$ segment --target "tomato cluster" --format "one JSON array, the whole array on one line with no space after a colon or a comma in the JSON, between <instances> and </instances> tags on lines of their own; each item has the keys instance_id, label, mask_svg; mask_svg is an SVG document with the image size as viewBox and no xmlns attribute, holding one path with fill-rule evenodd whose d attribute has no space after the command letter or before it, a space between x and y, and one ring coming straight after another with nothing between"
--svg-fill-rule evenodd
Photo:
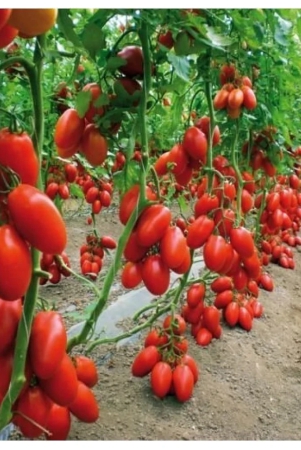
<instances>
[{"instance_id":1,"label":"tomato cluster","mask_svg":"<svg viewBox=\"0 0 301 450\"><path fill-rule=\"evenodd\" d=\"M82 171L76 179L76 183L80 186L85 196L86 202L91 205L91 212L94 214L99 214L102 208L106 208L111 205L113 189L111 183L92 176Z\"/></svg>"},{"instance_id":2,"label":"tomato cluster","mask_svg":"<svg viewBox=\"0 0 301 450\"><path fill-rule=\"evenodd\" d=\"M198 380L199 376L199 370L195 361L191 356L187 354L188 346L188 341L183 335L186 329L186 321L179 315L175 314L166 316L161 327L155 328L148 333L145 340L144 349L140 351L134 360L132 366L132 375L138 377L143 377L150 374L150 381L152 390L155 395L162 399L168 395L175 395L176 399L181 402L187 401L191 398L194 386Z\"/></svg>"},{"instance_id":3,"label":"tomato cluster","mask_svg":"<svg viewBox=\"0 0 301 450\"><path fill-rule=\"evenodd\" d=\"M74 182L76 180L78 172L76 164L71 163L50 163L48 170L46 183L45 192L50 199L54 200L57 196L64 200L68 199L70 197L70 193L69 184Z\"/></svg>"},{"instance_id":4,"label":"tomato cluster","mask_svg":"<svg viewBox=\"0 0 301 450\"><path fill-rule=\"evenodd\" d=\"M70 265L70 261L65 251L60 254L61 255L56 255L44 253L42 255L40 263L41 269L49 273L49 278L41 277L39 280L40 285L45 285L48 281L53 284L58 284L60 281L62 276L69 277L71 274L68 268ZM68 266L66 267L63 266Z\"/></svg>"},{"instance_id":5,"label":"tomato cluster","mask_svg":"<svg viewBox=\"0 0 301 450\"><path fill-rule=\"evenodd\" d=\"M102 267L105 250L111 249L109 250L115 249L117 245L114 239L109 236L104 236L100 238L92 234L86 235L86 244L83 244L80 249L80 262L81 270L82 274L88 277L92 280L95 281Z\"/></svg>"},{"instance_id":6,"label":"tomato cluster","mask_svg":"<svg viewBox=\"0 0 301 450\"><path fill-rule=\"evenodd\" d=\"M235 119L239 117L243 107L248 110L252 110L256 108L257 104L256 96L252 88L253 86L252 82L248 76L240 76L236 68L233 64L226 64L222 66L220 73L220 81L223 87L216 94L213 100L213 107L218 110L226 109L229 117Z\"/></svg>"},{"instance_id":7,"label":"tomato cluster","mask_svg":"<svg viewBox=\"0 0 301 450\"><path fill-rule=\"evenodd\" d=\"M71 414L83 422L93 422L97 420L99 415L99 408L95 397L91 389L98 381L97 369L93 361L89 358L79 355L71 357L66 353L67 336L64 324L59 313L52 311L41 311L35 315L31 331L25 372L26 380L19 396L13 406L13 416L12 420L26 438L37 438L46 431L46 439L61 440L67 438L71 423ZM1 373L0 390L0 405L8 389L13 367L14 343L18 326L22 313L22 303L21 299L9 302L0 299L1 321L3 317L2 336L0 350Z\"/></svg>"}]
</instances>

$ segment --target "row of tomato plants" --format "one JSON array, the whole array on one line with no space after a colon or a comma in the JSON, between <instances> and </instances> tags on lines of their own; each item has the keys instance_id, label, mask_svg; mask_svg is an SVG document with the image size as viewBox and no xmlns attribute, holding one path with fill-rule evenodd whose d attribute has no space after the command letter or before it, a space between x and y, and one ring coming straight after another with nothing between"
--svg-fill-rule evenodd
<instances>
[{"instance_id":1,"label":"row of tomato plants","mask_svg":"<svg viewBox=\"0 0 301 450\"><path fill-rule=\"evenodd\" d=\"M24 67L30 82L35 111L35 137L32 141L26 132L16 133L8 129L0 130L0 159L2 179L1 213L4 224L0 229L2 239L0 293L5 339L0 353L5 373L0 386L0 428L10 421L14 422L26 437L35 438L45 433L48 439L67 438L70 427L70 414L88 423L98 419L99 409L91 388L97 383L97 372L91 359L69 354L78 344L85 344L87 352L109 339L90 341L91 330L106 304L112 284L119 269L124 288L133 289L142 282L149 291L160 299L136 314L136 320L145 312L152 312L146 321L111 341L116 341L140 330L152 327L145 341L145 347L133 361L132 375L141 377L149 374L152 390L160 399L171 393L181 402L189 400L199 376L196 361L187 354L188 341L184 334L188 323L197 344L205 346L222 335L221 316L231 328L238 324L247 331L251 330L254 318L260 318L264 309L258 298L260 288L273 291L273 281L264 268L272 261L286 268L294 269L293 248L301 243L297 234L300 228L301 208L299 149L289 151L295 163L290 174L277 176L277 170L271 161L269 148L277 141L277 130L270 126L255 134L239 149L239 118L245 110L254 110L257 102L252 83L248 77L239 75L234 65L222 65L220 77L222 88L213 96L211 92L211 82L205 79L204 84L209 114L194 121L170 150L158 156L151 167L146 122L147 102L151 86L152 68L148 38L148 25L143 20L139 33L141 47L126 47L119 55L125 62L120 71L130 80L123 87L135 84L141 95L137 106L141 145L139 150L125 155L117 152L114 170L125 170L129 158L134 158L140 169L140 180L121 196L118 216L125 229L116 243L110 236L98 236L94 219L103 207L110 207L113 184L94 175L93 169L106 163L108 143L96 126L97 119L105 114L105 109L96 105L102 89L95 83L87 85L82 91L90 93L90 101L83 116L74 108L66 108L55 126L54 139L59 157L70 158L74 161L54 166L47 161L47 178L44 189L41 180L41 152L43 145L43 113L41 76L43 67L44 36L38 37L35 53L35 66L19 56L1 65L3 69L17 63ZM97 301L80 334L67 342L66 330L59 313L51 311L37 312L38 286L47 282L58 283L62 276L77 275L71 269L65 250L67 240L66 227L59 212L52 201L59 195L62 201L70 196L68 186L75 182L82 188L85 199L91 207L93 229L80 249L81 273L94 282L102 268L102 260L106 251L115 249L114 259L106 274L101 291L94 285ZM232 136L230 157L226 158L218 151L222 137L215 119L214 109L227 111ZM174 217L167 202L171 192L176 197L183 197L194 202L193 215ZM189 280L190 268L196 256L203 254L205 270L197 280ZM181 275L178 284L170 290L171 272ZM154 327L156 320L167 313L163 323ZM142 87L135 79L143 75ZM118 133L116 122L110 132ZM238 169L245 157L244 171ZM137 70L137 54L142 62Z\"/></svg>"}]
</instances>

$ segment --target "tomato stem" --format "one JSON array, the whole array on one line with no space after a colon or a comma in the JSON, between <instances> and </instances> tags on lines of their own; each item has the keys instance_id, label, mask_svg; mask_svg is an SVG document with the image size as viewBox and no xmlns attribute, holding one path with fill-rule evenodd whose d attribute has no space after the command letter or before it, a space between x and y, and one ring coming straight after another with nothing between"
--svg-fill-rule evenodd
<instances>
[{"instance_id":1,"label":"tomato stem","mask_svg":"<svg viewBox=\"0 0 301 450\"><path fill-rule=\"evenodd\" d=\"M210 119L209 124L209 135L208 144L207 157L206 168L209 169L208 178L208 190L210 194L212 192L213 176L214 175L212 171L213 169L213 146L212 144L213 140L213 136L215 125L215 119L213 107L211 87L211 83L209 79L205 79L205 94L208 106Z\"/></svg>"},{"instance_id":2,"label":"tomato stem","mask_svg":"<svg viewBox=\"0 0 301 450\"><path fill-rule=\"evenodd\" d=\"M237 150L237 146L239 131L239 119L236 119L236 126L231 145L231 164L232 164L236 174L237 178L237 210L236 223L239 227L240 226L242 218L241 211L242 189L243 189L244 181L238 166Z\"/></svg>"}]
</instances>

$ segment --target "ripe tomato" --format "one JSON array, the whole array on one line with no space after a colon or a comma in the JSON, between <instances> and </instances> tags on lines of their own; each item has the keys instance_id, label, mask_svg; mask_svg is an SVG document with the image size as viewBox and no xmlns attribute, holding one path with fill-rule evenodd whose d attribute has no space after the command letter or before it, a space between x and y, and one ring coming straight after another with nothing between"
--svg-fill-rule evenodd
<instances>
[{"instance_id":1,"label":"ripe tomato","mask_svg":"<svg viewBox=\"0 0 301 450\"><path fill-rule=\"evenodd\" d=\"M81 143L81 148L82 152L89 163L94 167L102 165L105 160L107 156L108 149L108 145L107 141L105 137L101 135L99 131L94 124L90 124L85 127Z\"/></svg>"},{"instance_id":2,"label":"ripe tomato","mask_svg":"<svg viewBox=\"0 0 301 450\"><path fill-rule=\"evenodd\" d=\"M58 193L61 198L61 199L65 200L69 198L70 197L70 193L68 185L65 183L61 184L60 184L58 188Z\"/></svg>"},{"instance_id":3,"label":"ripe tomato","mask_svg":"<svg viewBox=\"0 0 301 450\"><path fill-rule=\"evenodd\" d=\"M134 77L143 75L143 55L141 47L130 45L132 46L127 46L117 53L117 56L126 62L117 69L125 75L130 77Z\"/></svg>"},{"instance_id":4,"label":"ripe tomato","mask_svg":"<svg viewBox=\"0 0 301 450\"><path fill-rule=\"evenodd\" d=\"M253 321L252 323L252 318L247 308L243 306L242 305L239 309L239 313L238 322L241 327L247 331L250 331L252 327Z\"/></svg>"},{"instance_id":5,"label":"ripe tomato","mask_svg":"<svg viewBox=\"0 0 301 450\"><path fill-rule=\"evenodd\" d=\"M245 85L241 87L243 94L243 105L246 109L251 110L255 109L255 108L257 105L257 101L256 96L252 88L248 86Z\"/></svg>"},{"instance_id":6,"label":"ripe tomato","mask_svg":"<svg viewBox=\"0 0 301 450\"><path fill-rule=\"evenodd\" d=\"M192 263L191 254L188 246L186 246L185 253L185 257L183 261L179 267L171 269L174 270L172 271L178 274L183 274L187 272L190 268Z\"/></svg>"},{"instance_id":7,"label":"ripe tomato","mask_svg":"<svg viewBox=\"0 0 301 450\"><path fill-rule=\"evenodd\" d=\"M157 204L148 207L143 211L138 220L136 228L137 236L137 241L140 246L149 247L155 244L161 240L165 234L170 224L171 220L171 212L169 208L161 204Z\"/></svg>"},{"instance_id":8,"label":"ripe tomato","mask_svg":"<svg viewBox=\"0 0 301 450\"><path fill-rule=\"evenodd\" d=\"M229 326L234 327L238 322L239 316L239 312L240 308L237 302L232 302L224 309L223 314L225 320Z\"/></svg>"},{"instance_id":9,"label":"ripe tomato","mask_svg":"<svg viewBox=\"0 0 301 450\"><path fill-rule=\"evenodd\" d=\"M2 354L9 350L13 343L17 332L18 326L22 313L22 302L20 298L14 301L7 301L0 299L0 315L1 321L0 336L0 354Z\"/></svg>"},{"instance_id":10,"label":"ripe tomato","mask_svg":"<svg viewBox=\"0 0 301 450\"><path fill-rule=\"evenodd\" d=\"M241 226L236 228L232 228L232 229L230 233L230 241L233 247L237 252L240 256L247 258L251 257L253 254L255 249L254 245L254 241L251 232L245 228Z\"/></svg>"},{"instance_id":11,"label":"ripe tomato","mask_svg":"<svg viewBox=\"0 0 301 450\"><path fill-rule=\"evenodd\" d=\"M206 156L207 152L208 144L206 136L198 127L192 126L186 130L183 140L183 148L192 159L197 160L203 160Z\"/></svg>"},{"instance_id":12,"label":"ripe tomato","mask_svg":"<svg viewBox=\"0 0 301 450\"><path fill-rule=\"evenodd\" d=\"M119 216L120 222L125 226L130 216L137 206L138 201L140 194L140 185L133 185L122 197L120 204L119 212ZM146 188L146 198L149 200L155 200L156 196L148 186Z\"/></svg>"},{"instance_id":13,"label":"ripe tomato","mask_svg":"<svg viewBox=\"0 0 301 450\"><path fill-rule=\"evenodd\" d=\"M182 356L181 360L181 364L187 365L190 369L193 374L194 379L194 383L195 385L199 378L199 369L196 362L194 358L187 354L186 354Z\"/></svg>"},{"instance_id":14,"label":"ripe tomato","mask_svg":"<svg viewBox=\"0 0 301 450\"><path fill-rule=\"evenodd\" d=\"M213 100L213 104L215 109L220 110L226 108L228 102L229 92L229 91L225 89L220 89L216 94Z\"/></svg>"},{"instance_id":15,"label":"ripe tomato","mask_svg":"<svg viewBox=\"0 0 301 450\"><path fill-rule=\"evenodd\" d=\"M2 225L0 229L0 297L4 300L16 300L25 295L30 283L32 271L32 263L29 249L26 243L19 235L16 230L12 225Z\"/></svg>"},{"instance_id":16,"label":"ripe tomato","mask_svg":"<svg viewBox=\"0 0 301 450\"><path fill-rule=\"evenodd\" d=\"M178 337L174 337L171 341L170 346L173 350L175 354L180 355L187 353L189 344L187 339L182 336Z\"/></svg>"},{"instance_id":17,"label":"ripe tomato","mask_svg":"<svg viewBox=\"0 0 301 450\"><path fill-rule=\"evenodd\" d=\"M90 358L83 355L78 355L74 357L73 356L73 360L78 380L82 382L87 386L91 388L97 384L98 380L98 375L97 368L93 360Z\"/></svg>"},{"instance_id":18,"label":"ripe tomato","mask_svg":"<svg viewBox=\"0 0 301 450\"><path fill-rule=\"evenodd\" d=\"M187 244L189 248L195 249L203 246L208 240L212 234L214 229L215 225L214 221L205 215L201 215L190 225L188 227L187 240Z\"/></svg>"},{"instance_id":19,"label":"ripe tomato","mask_svg":"<svg viewBox=\"0 0 301 450\"><path fill-rule=\"evenodd\" d=\"M173 376L172 379L176 397L178 401L183 402L187 401L191 398L193 390L194 384L194 376L189 366L184 364L179 364L181 365L177 365L173 372Z\"/></svg>"},{"instance_id":20,"label":"ripe tomato","mask_svg":"<svg viewBox=\"0 0 301 450\"><path fill-rule=\"evenodd\" d=\"M6 24L11 14L12 10L13 9L0 9L0 29Z\"/></svg>"},{"instance_id":21,"label":"ripe tomato","mask_svg":"<svg viewBox=\"0 0 301 450\"><path fill-rule=\"evenodd\" d=\"M131 370L133 376L138 377L143 377L149 374L152 370L156 363L161 360L161 356L157 347L153 345L150 345L141 350L135 358L133 362Z\"/></svg>"},{"instance_id":22,"label":"ripe tomato","mask_svg":"<svg viewBox=\"0 0 301 450\"><path fill-rule=\"evenodd\" d=\"M46 437L47 440L66 440L68 436L70 430L71 424L71 417L69 409L67 407L63 407L54 403L53 402L48 416L46 428L51 435L47 434Z\"/></svg>"},{"instance_id":23,"label":"ripe tomato","mask_svg":"<svg viewBox=\"0 0 301 450\"><path fill-rule=\"evenodd\" d=\"M219 309L221 309L225 308L228 304L232 302L233 298L234 295L232 290L224 290L216 295L214 302L214 306Z\"/></svg>"},{"instance_id":24,"label":"ripe tomato","mask_svg":"<svg viewBox=\"0 0 301 450\"><path fill-rule=\"evenodd\" d=\"M188 323L193 324L197 324L199 321L203 313L205 306L203 301L200 301L196 307L192 308L188 305L187 306L184 311L183 316Z\"/></svg>"},{"instance_id":25,"label":"ripe tomato","mask_svg":"<svg viewBox=\"0 0 301 450\"><path fill-rule=\"evenodd\" d=\"M71 163L67 163L64 167L64 171L66 178L66 179L69 183L73 183L75 181L78 174L78 171L77 166Z\"/></svg>"},{"instance_id":26,"label":"ripe tomato","mask_svg":"<svg viewBox=\"0 0 301 450\"><path fill-rule=\"evenodd\" d=\"M93 393L92 390L83 383L78 380L78 384L77 393L75 399L68 407L71 413L81 421L86 423L90 423L94 422L98 419L99 415L99 407L96 398Z\"/></svg>"},{"instance_id":27,"label":"ripe tomato","mask_svg":"<svg viewBox=\"0 0 301 450\"><path fill-rule=\"evenodd\" d=\"M235 89L233 89L229 94L228 100L227 104L229 108L234 109L235 109L239 108L242 104L244 100L244 95L243 91L239 88Z\"/></svg>"},{"instance_id":28,"label":"ripe tomato","mask_svg":"<svg viewBox=\"0 0 301 450\"><path fill-rule=\"evenodd\" d=\"M170 315L166 316L163 322L163 329L168 333L172 332L173 334L180 335L184 334L186 329L186 323L184 319L181 315L177 314L173 315L175 316Z\"/></svg>"},{"instance_id":29,"label":"ripe tomato","mask_svg":"<svg viewBox=\"0 0 301 450\"><path fill-rule=\"evenodd\" d=\"M75 148L78 146L83 134L85 127L85 122L84 118L80 118L76 110L72 108L69 108L61 115L57 122L55 128L54 141L58 148L65 149Z\"/></svg>"},{"instance_id":30,"label":"ripe tomato","mask_svg":"<svg viewBox=\"0 0 301 450\"><path fill-rule=\"evenodd\" d=\"M100 243L103 248L111 249L115 249L117 246L117 244L115 240L110 236L106 235L107 236L102 236Z\"/></svg>"},{"instance_id":31,"label":"ripe tomato","mask_svg":"<svg viewBox=\"0 0 301 450\"><path fill-rule=\"evenodd\" d=\"M0 30L0 49L7 47L15 38L18 34L18 29L15 29L17 28L11 26L10 24L6 23Z\"/></svg>"},{"instance_id":32,"label":"ripe tomato","mask_svg":"<svg viewBox=\"0 0 301 450\"><path fill-rule=\"evenodd\" d=\"M227 276L220 276L213 281L210 286L213 292L218 293L228 290L231 290L233 286L233 284L231 278Z\"/></svg>"},{"instance_id":33,"label":"ripe tomato","mask_svg":"<svg viewBox=\"0 0 301 450\"><path fill-rule=\"evenodd\" d=\"M168 163L170 163L170 151L169 151L162 153L156 161L154 165L154 168L158 176L160 176L164 175L168 173Z\"/></svg>"},{"instance_id":34,"label":"ripe tomato","mask_svg":"<svg viewBox=\"0 0 301 450\"><path fill-rule=\"evenodd\" d=\"M25 418L27 417L41 426L41 427L46 428L47 421L52 407L52 402L44 392L40 386L35 386L33 387L28 387L18 399L14 408L15 412L12 422L18 427L24 436L31 439L39 437L44 431Z\"/></svg>"},{"instance_id":35,"label":"ripe tomato","mask_svg":"<svg viewBox=\"0 0 301 450\"><path fill-rule=\"evenodd\" d=\"M158 38L157 38L159 43L169 49L171 49L172 48L174 44L174 40L172 36L172 32L169 30L168 29L165 33L161 32L158 36Z\"/></svg>"},{"instance_id":36,"label":"ripe tomato","mask_svg":"<svg viewBox=\"0 0 301 450\"><path fill-rule=\"evenodd\" d=\"M20 178L21 182L33 185L36 185L39 172L39 162L31 139L25 131L18 134L13 133L12 134L8 128L4 128L0 130L0 164L8 167L15 171Z\"/></svg>"},{"instance_id":37,"label":"ripe tomato","mask_svg":"<svg viewBox=\"0 0 301 450\"><path fill-rule=\"evenodd\" d=\"M162 330L154 329L150 331L146 337L144 342L144 346L147 347L153 345L157 347L165 346L168 342L168 335Z\"/></svg>"},{"instance_id":38,"label":"ripe tomato","mask_svg":"<svg viewBox=\"0 0 301 450\"><path fill-rule=\"evenodd\" d=\"M173 168L172 166L171 172L175 174L175 175L179 175L183 173L187 167L189 162L188 157L186 153L182 144L175 144L169 152L168 163L173 163Z\"/></svg>"},{"instance_id":39,"label":"ripe tomato","mask_svg":"<svg viewBox=\"0 0 301 450\"><path fill-rule=\"evenodd\" d=\"M143 262L141 267L141 271L142 279L147 289L154 295L163 295L167 290L169 286L170 280L170 271L168 267L164 262L159 254L155 255L151 255L147 256Z\"/></svg>"},{"instance_id":40,"label":"ripe tomato","mask_svg":"<svg viewBox=\"0 0 301 450\"><path fill-rule=\"evenodd\" d=\"M222 236L215 235L211 235L205 244L203 252L204 257L204 261L208 269L212 271L219 272L223 267L225 263L227 255L227 244L225 240Z\"/></svg>"},{"instance_id":41,"label":"ripe tomato","mask_svg":"<svg viewBox=\"0 0 301 450\"><path fill-rule=\"evenodd\" d=\"M241 291L245 289L249 280L248 274L245 268L244 267L240 267L234 275L233 273L233 280L234 288L239 291Z\"/></svg>"},{"instance_id":42,"label":"ripe tomato","mask_svg":"<svg viewBox=\"0 0 301 450\"><path fill-rule=\"evenodd\" d=\"M210 117L208 116L203 116L195 122L195 126L205 133L208 141L209 139L209 133ZM219 144L220 140L220 131L218 126L217 124L214 128L213 132L212 141L212 146L215 146Z\"/></svg>"},{"instance_id":43,"label":"ripe tomato","mask_svg":"<svg viewBox=\"0 0 301 450\"><path fill-rule=\"evenodd\" d=\"M89 92L91 96L91 99L89 103L88 108L85 114L85 118L89 123L93 123L93 121L96 115L101 116L104 114L104 107L98 107L94 106L95 102L97 102L97 100L102 93L102 91L100 87L97 83L89 83L84 86L82 90L84 92Z\"/></svg>"},{"instance_id":44,"label":"ripe tomato","mask_svg":"<svg viewBox=\"0 0 301 450\"><path fill-rule=\"evenodd\" d=\"M168 393L170 389L173 377L173 373L171 368L169 364L165 362L160 361L156 363L151 372L150 380L152 389L155 395L160 398L164 398Z\"/></svg>"},{"instance_id":45,"label":"ripe tomato","mask_svg":"<svg viewBox=\"0 0 301 450\"><path fill-rule=\"evenodd\" d=\"M190 308L194 308L197 307L200 302L203 302L205 296L206 288L204 283L194 283L188 288L186 296L187 302Z\"/></svg>"},{"instance_id":46,"label":"ripe tomato","mask_svg":"<svg viewBox=\"0 0 301 450\"><path fill-rule=\"evenodd\" d=\"M197 344L202 346L204 347L210 344L212 340L213 336L211 331L210 331L206 328L202 326L197 332L196 335L195 339Z\"/></svg>"},{"instance_id":47,"label":"ripe tomato","mask_svg":"<svg viewBox=\"0 0 301 450\"><path fill-rule=\"evenodd\" d=\"M206 308L205 306L203 313L202 322L203 326L209 330L212 334L216 330L220 323L220 311L214 306L207 306Z\"/></svg>"},{"instance_id":48,"label":"ripe tomato","mask_svg":"<svg viewBox=\"0 0 301 450\"><path fill-rule=\"evenodd\" d=\"M59 365L54 373L51 378L43 379L39 379L39 383L41 387L51 400L61 406L69 406L74 400L77 394L78 384L77 372L69 355L65 353Z\"/></svg>"},{"instance_id":49,"label":"ripe tomato","mask_svg":"<svg viewBox=\"0 0 301 450\"><path fill-rule=\"evenodd\" d=\"M43 34L50 30L54 25L57 18L58 10L53 8L51 9L17 9L13 8L8 23L19 30L19 34L23 37L29 38Z\"/></svg>"},{"instance_id":50,"label":"ripe tomato","mask_svg":"<svg viewBox=\"0 0 301 450\"><path fill-rule=\"evenodd\" d=\"M141 269L141 265L138 263L128 261L122 269L121 280L122 285L127 289L132 289L136 287L140 284L142 280Z\"/></svg>"},{"instance_id":51,"label":"ripe tomato","mask_svg":"<svg viewBox=\"0 0 301 450\"><path fill-rule=\"evenodd\" d=\"M124 257L129 261L133 262L137 262L141 260L145 255L148 249L148 247L143 247L138 244L137 239L137 234L135 230L130 234L130 236L124 250Z\"/></svg>"},{"instance_id":52,"label":"ripe tomato","mask_svg":"<svg viewBox=\"0 0 301 450\"><path fill-rule=\"evenodd\" d=\"M186 240L180 228L175 226L171 227L168 227L160 242L160 254L163 260L170 269L176 268L181 265L185 257L185 250L187 246L186 244Z\"/></svg>"},{"instance_id":53,"label":"ripe tomato","mask_svg":"<svg viewBox=\"0 0 301 450\"><path fill-rule=\"evenodd\" d=\"M65 224L57 208L47 195L36 188L27 184L21 184L8 194L8 209L15 227L21 236L31 245L44 253L58 254L62 253L66 246L67 242L67 236Z\"/></svg>"},{"instance_id":54,"label":"ripe tomato","mask_svg":"<svg viewBox=\"0 0 301 450\"><path fill-rule=\"evenodd\" d=\"M220 206L220 202L218 197L215 195L211 195L208 193L204 193L198 200L195 204L194 208L195 214L196 219L200 216L205 215L210 212L215 210Z\"/></svg>"},{"instance_id":55,"label":"ripe tomato","mask_svg":"<svg viewBox=\"0 0 301 450\"><path fill-rule=\"evenodd\" d=\"M47 379L53 376L59 367L65 354L67 342L67 335L60 313L53 311L40 311L34 316L29 344L29 356L34 373L41 379Z\"/></svg>"},{"instance_id":56,"label":"ripe tomato","mask_svg":"<svg viewBox=\"0 0 301 450\"><path fill-rule=\"evenodd\" d=\"M245 214L249 212L254 206L254 199L250 193L246 189L242 189L241 202L241 208L243 213Z\"/></svg>"},{"instance_id":57,"label":"ripe tomato","mask_svg":"<svg viewBox=\"0 0 301 450\"><path fill-rule=\"evenodd\" d=\"M262 273L259 280L259 286L268 291L273 291L274 287L274 285L273 281L271 277L268 273Z\"/></svg>"}]
</instances>

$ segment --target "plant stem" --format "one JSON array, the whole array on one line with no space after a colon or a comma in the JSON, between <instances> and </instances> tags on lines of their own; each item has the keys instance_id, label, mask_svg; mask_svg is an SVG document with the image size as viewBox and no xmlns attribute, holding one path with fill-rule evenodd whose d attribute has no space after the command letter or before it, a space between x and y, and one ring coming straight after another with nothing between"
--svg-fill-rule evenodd
<instances>
[{"instance_id":1,"label":"plant stem","mask_svg":"<svg viewBox=\"0 0 301 450\"><path fill-rule=\"evenodd\" d=\"M213 178L213 152L212 148L213 134L215 126L215 120L213 106L211 88L211 82L209 78L205 80L205 94L208 106L210 119L209 126L209 138L207 154L207 159L206 168L209 169L208 174L208 190L210 194L212 190Z\"/></svg>"},{"instance_id":2,"label":"plant stem","mask_svg":"<svg viewBox=\"0 0 301 450\"><path fill-rule=\"evenodd\" d=\"M236 119L236 127L232 141L231 152L231 162L235 171L237 178L237 212L236 225L240 226L241 222L241 209L242 191L244 183L240 170L239 170L237 154L237 146L239 131L239 121L240 120Z\"/></svg>"}]
</instances>

